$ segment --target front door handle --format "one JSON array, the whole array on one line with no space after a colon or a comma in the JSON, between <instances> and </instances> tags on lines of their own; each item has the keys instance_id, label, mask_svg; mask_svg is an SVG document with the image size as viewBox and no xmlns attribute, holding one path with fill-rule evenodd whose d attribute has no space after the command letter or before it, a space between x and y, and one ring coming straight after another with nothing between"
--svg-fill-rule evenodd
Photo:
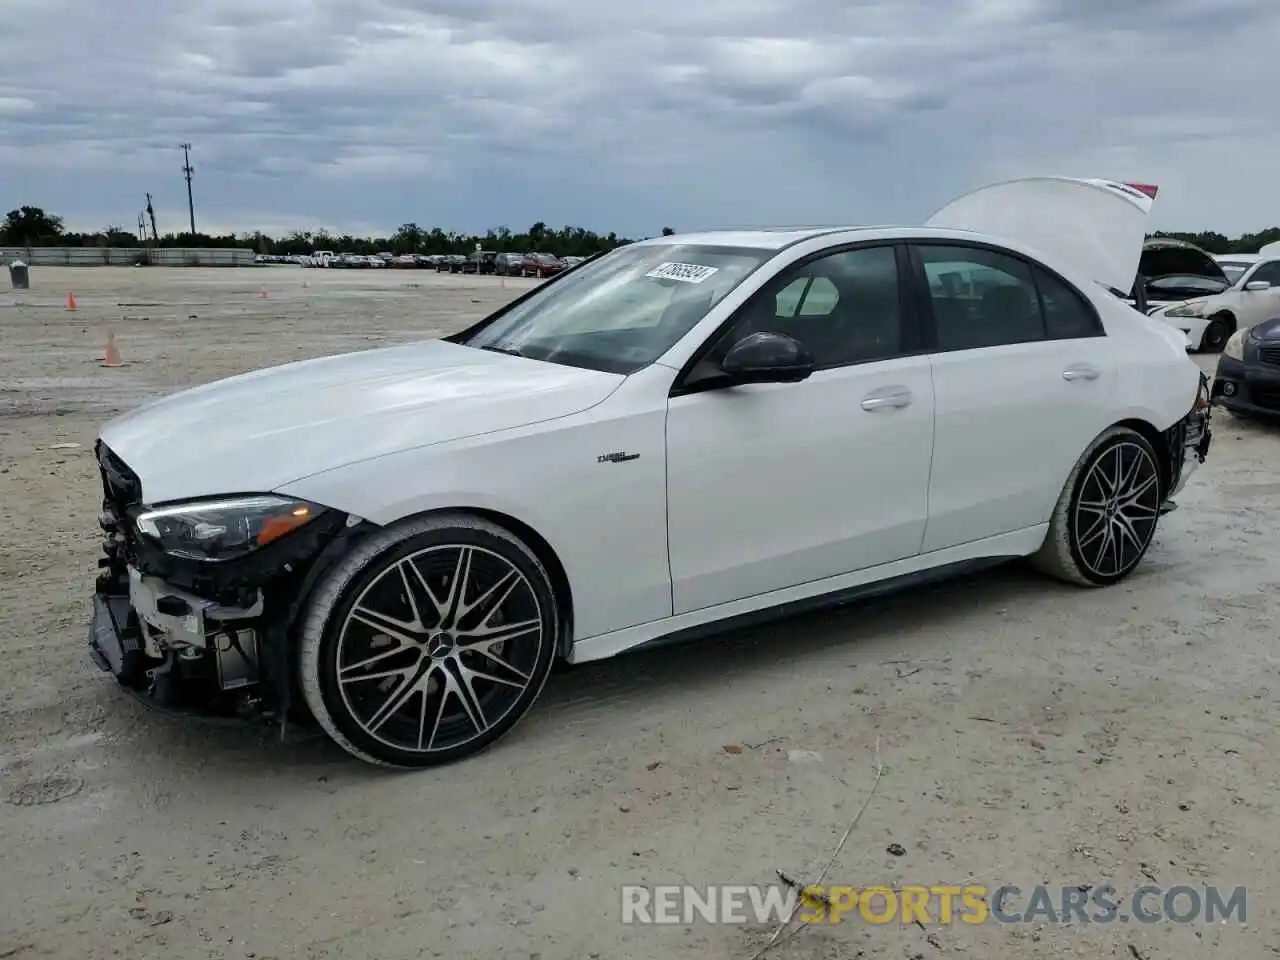
<instances>
[{"instance_id":1,"label":"front door handle","mask_svg":"<svg viewBox=\"0 0 1280 960\"><path fill-rule=\"evenodd\" d=\"M1063 371L1062 377L1067 381L1084 380L1095 380L1099 378L1101 374L1100 370L1092 365L1084 364L1074 366L1070 367Z\"/></svg>"},{"instance_id":2,"label":"front door handle","mask_svg":"<svg viewBox=\"0 0 1280 960\"><path fill-rule=\"evenodd\" d=\"M913 398L910 390L904 387L891 387L883 390L876 391L869 394L861 401L861 405L864 410L872 412L877 410L903 408L911 404Z\"/></svg>"}]
</instances>

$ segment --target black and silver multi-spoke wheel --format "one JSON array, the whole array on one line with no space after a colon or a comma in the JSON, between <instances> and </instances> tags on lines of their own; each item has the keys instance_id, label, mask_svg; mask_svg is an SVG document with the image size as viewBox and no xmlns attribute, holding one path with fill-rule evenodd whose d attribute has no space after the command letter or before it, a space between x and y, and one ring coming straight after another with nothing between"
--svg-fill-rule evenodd
<instances>
[{"instance_id":1,"label":"black and silver multi-spoke wheel","mask_svg":"<svg viewBox=\"0 0 1280 960\"><path fill-rule=\"evenodd\" d=\"M302 687L309 707L326 732L348 751L366 761L399 767L424 767L460 759L482 750L510 730L532 705L549 675L559 637L559 620L555 596L545 569L532 551L509 531L478 518L459 514L426 517L388 528L363 542L329 574L316 593L305 620L300 650Z\"/></svg>"},{"instance_id":2,"label":"black and silver multi-spoke wheel","mask_svg":"<svg viewBox=\"0 0 1280 960\"><path fill-rule=\"evenodd\" d=\"M1154 536L1164 493L1159 465L1154 448L1143 435L1126 427L1112 427L1096 440L1077 462L1058 500L1044 544L1031 561L1046 573L1083 586L1106 586L1128 576L1142 560Z\"/></svg>"}]
</instances>

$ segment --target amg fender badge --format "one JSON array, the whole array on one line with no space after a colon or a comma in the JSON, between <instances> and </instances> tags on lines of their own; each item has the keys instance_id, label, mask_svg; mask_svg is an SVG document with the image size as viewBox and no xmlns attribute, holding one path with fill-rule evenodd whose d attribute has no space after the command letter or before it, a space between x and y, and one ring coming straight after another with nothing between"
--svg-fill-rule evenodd
<instances>
[{"instance_id":1,"label":"amg fender badge","mask_svg":"<svg viewBox=\"0 0 1280 960\"><path fill-rule=\"evenodd\" d=\"M640 454L621 452L611 452L613 453L604 454L597 457L597 463L619 463L634 460L639 458Z\"/></svg>"}]
</instances>

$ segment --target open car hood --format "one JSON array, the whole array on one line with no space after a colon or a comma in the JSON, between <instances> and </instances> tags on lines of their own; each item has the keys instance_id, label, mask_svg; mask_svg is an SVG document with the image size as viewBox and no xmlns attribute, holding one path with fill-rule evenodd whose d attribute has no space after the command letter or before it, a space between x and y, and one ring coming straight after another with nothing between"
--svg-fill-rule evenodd
<instances>
[{"instance_id":1,"label":"open car hood","mask_svg":"<svg viewBox=\"0 0 1280 960\"><path fill-rule=\"evenodd\" d=\"M1134 286L1157 187L1104 180L1057 177L1035 177L997 183L974 190L948 203L926 221L927 226L966 230L1003 238L1074 265L1098 282L1117 291L1128 291Z\"/></svg>"},{"instance_id":2,"label":"open car hood","mask_svg":"<svg viewBox=\"0 0 1280 960\"><path fill-rule=\"evenodd\" d=\"M1182 241L1172 241L1165 239L1153 239L1145 244L1142 251L1138 272L1148 281L1166 277L1203 278L1229 287L1230 282L1220 264L1208 253L1195 245Z\"/></svg>"},{"instance_id":3,"label":"open car hood","mask_svg":"<svg viewBox=\"0 0 1280 960\"><path fill-rule=\"evenodd\" d=\"M1258 252L1260 256L1267 257L1280 257L1280 241L1275 241L1261 247Z\"/></svg>"}]
</instances>

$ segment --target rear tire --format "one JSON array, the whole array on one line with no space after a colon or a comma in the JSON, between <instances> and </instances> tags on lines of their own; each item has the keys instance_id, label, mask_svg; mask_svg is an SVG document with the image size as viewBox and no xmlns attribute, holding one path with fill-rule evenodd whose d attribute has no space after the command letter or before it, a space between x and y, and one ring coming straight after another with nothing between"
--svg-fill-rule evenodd
<instances>
[{"instance_id":1,"label":"rear tire","mask_svg":"<svg viewBox=\"0 0 1280 960\"><path fill-rule=\"evenodd\" d=\"M300 679L307 706L328 735L348 752L365 762L404 769L423 768L460 760L482 751L510 731L534 704L550 672L559 639L560 621L554 592L544 566L523 542L500 526L465 513L430 515L388 527L361 542L321 581L304 619L300 648Z\"/></svg>"},{"instance_id":2,"label":"rear tire","mask_svg":"<svg viewBox=\"0 0 1280 960\"><path fill-rule=\"evenodd\" d=\"M1218 314L1211 318L1203 333L1199 347L1201 352L1220 353L1223 349L1227 341L1235 331L1236 325L1232 317L1226 314Z\"/></svg>"},{"instance_id":3,"label":"rear tire","mask_svg":"<svg viewBox=\"0 0 1280 960\"><path fill-rule=\"evenodd\" d=\"M1030 559L1033 565L1042 572L1068 582L1088 587L1108 586L1128 577L1142 560L1153 539L1164 494L1156 453L1148 439L1129 427L1116 426L1107 430L1091 444L1074 466L1056 504L1044 544Z\"/></svg>"}]
</instances>

